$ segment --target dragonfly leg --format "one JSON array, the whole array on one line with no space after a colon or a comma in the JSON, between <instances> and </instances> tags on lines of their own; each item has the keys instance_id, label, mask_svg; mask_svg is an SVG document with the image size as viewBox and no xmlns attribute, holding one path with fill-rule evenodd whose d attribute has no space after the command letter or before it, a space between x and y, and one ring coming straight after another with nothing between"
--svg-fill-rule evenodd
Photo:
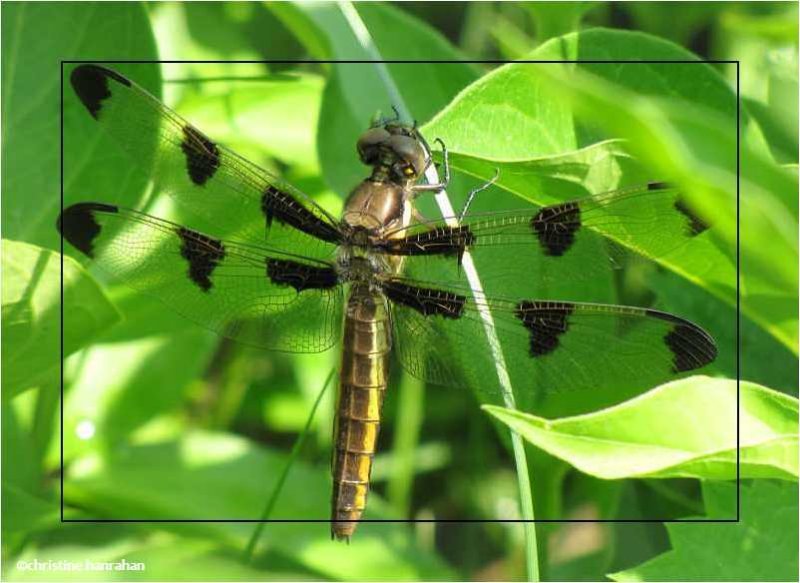
<instances>
[{"instance_id":1,"label":"dragonfly leg","mask_svg":"<svg viewBox=\"0 0 800 583\"><path fill-rule=\"evenodd\" d=\"M486 189L497 181L499 177L499 169L495 168L495 175L488 181L482 185L472 190L471 190L458 218L458 224L462 223L465 216L475 196L480 192Z\"/></svg>"},{"instance_id":2,"label":"dragonfly leg","mask_svg":"<svg viewBox=\"0 0 800 583\"><path fill-rule=\"evenodd\" d=\"M437 192L446 188L449 183L450 177L450 171L448 151L444 143L439 137L434 140L439 143L442 149L443 163L443 169L444 177L439 183L433 184L421 184L412 186L411 189L414 193L427 192Z\"/></svg>"}]
</instances>

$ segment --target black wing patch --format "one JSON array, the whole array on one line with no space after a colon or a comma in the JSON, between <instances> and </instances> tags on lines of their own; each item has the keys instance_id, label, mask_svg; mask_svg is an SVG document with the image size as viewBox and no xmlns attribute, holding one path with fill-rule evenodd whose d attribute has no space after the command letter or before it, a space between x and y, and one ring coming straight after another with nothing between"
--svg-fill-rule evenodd
<instances>
[{"instance_id":1,"label":"black wing patch","mask_svg":"<svg viewBox=\"0 0 800 583\"><path fill-rule=\"evenodd\" d=\"M231 239L223 240L160 218L130 209L99 203L79 203L63 210L57 224L66 241L92 259L92 263L117 281L152 297L188 319L217 333L249 345L292 352L320 352L336 342L341 332L343 289L336 278L335 266L331 263Z\"/></svg>"},{"instance_id":2,"label":"black wing patch","mask_svg":"<svg viewBox=\"0 0 800 583\"><path fill-rule=\"evenodd\" d=\"M183 129L184 137L181 148L186 157L187 171L192 182L199 186L203 186L209 179L213 177L220 165L220 152L217 145L201 132L192 126L187 124Z\"/></svg>"},{"instance_id":3,"label":"black wing patch","mask_svg":"<svg viewBox=\"0 0 800 583\"><path fill-rule=\"evenodd\" d=\"M287 183L214 141L171 110L142 88L118 73L100 66L87 64L76 67L71 74L71 83L82 105L131 157L133 162L165 193L185 205L185 209L203 221L193 226L205 231L213 229L223 236L263 245L267 238L274 249L283 248L302 255L323 260L331 255L330 244L341 241L340 224L310 198ZM265 216L268 228L275 218L280 224L266 232L261 216Z\"/></svg>"},{"instance_id":4,"label":"black wing patch","mask_svg":"<svg viewBox=\"0 0 800 583\"><path fill-rule=\"evenodd\" d=\"M530 333L529 351L533 358L551 353L559 347L559 337L569 329L569 318L574 310L574 304L567 302L545 301L533 301L525 300L518 304L515 314L522 324Z\"/></svg>"},{"instance_id":5,"label":"black wing patch","mask_svg":"<svg viewBox=\"0 0 800 583\"><path fill-rule=\"evenodd\" d=\"M668 313L650 309L643 309L644 315L674 324L672 328L665 334L663 340L673 355L673 372L678 373L690 371L704 366L716 359L717 349L713 339L702 329L688 321Z\"/></svg>"},{"instance_id":6,"label":"black wing patch","mask_svg":"<svg viewBox=\"0 0 800 583\"><path fill-rule=\"evenodd\" d=\"M87 203L74 204L63 211L59 216L57 222L57 230L70 244L90 258L94 258L94 244L103 229L97 219L94 212L117 213L119 209L115 206L101 203Z\"/></svg>"},{"instance_id":7,"label":"black wing patch","mask_svg":"<svg viewBox=\"0 0 800 583\"><path fill-rule=\"evenodd\" d=\"M546 255L551 256L561 256L574 245L576 232L581 228L581 210L577 202L567 202L565 203L542 208L531 220L531 227L536 235Z\"/></svg>"},{"instance_id":8,"label":"black wing patch","mask_svg":"<svg viewBox=\"0 0 800 583\"><path fill-rule=\"evenodd\" d=\"M712 338L699 326L674 315L639 307L531 299L517 301L484 297L478 300L469 295L459 296L459 318L434 318L418 298L429 282L407 280L411 291L401 288L391 305L397 355L404 368L411 374L435 384L458 387L468 383L481 393L494 398L500 395L494 353L486 338L484 312L490 313L512 384L519 394L556 393L563 391L605 391L610 397L619 390L630 396L639 391L673 379L678 375L704 367L716 359L717 349Z\"/></svg>"},{"instance_id":9,"label":"black wing patch","mask_svg":"<svg viewBox=\"0 0 800 583\"><path fill-rule=\"evenodd\" d=\"M457 256L460 262L465 251L476 242L476 237L468 226L441 226L400 238L388 239L381 242L376 246L388 254L407 256L432 255Z\"/></svg>"},{"instance_id":10,"label":"black wing patch","mask_svg":"<svg viewBox=\"0 0 800 583\"><path fill-rule=\"evenodd\" d=\"M448 319L459 319L463 314L466 300L465 296L433 288L418 287L394 280L390 280L382 284L382 288L387 297L392 301L410 308L425 316L438 315Z\"/></svg>"},{"instance_id":11,"label":"black wing patch","mask_svg":"<svg viewBox=\"0 0 800 583\"><path fill-rule=\"evenodd\" d=\"M688 224L684 233L690 237L696 236L708 229L710 225L698 216L686 203L681 195L677 194L673 205L676 210L688 220ZM671 190L672 188L668 183L662 182L650 182L646 185L649 191L665 190Z\"/></svg>"},{"instance_id":12,"label":"black wing patch","mask_svg":"<svg viewBox=\"0 0 800 583\"><path fill-rule=\"evenodd\" d=\"M339 284L339 279L335 269L328 267L318 267L290 260L267 258L266 264L268 278L277 285L284 285L293 287L298 293L308 289L329 289Z\"/></svg>"},{"instance_id":13,"label":"black wing patch","mask_svg":"<svg viewBox=\"0 0 800 583\"><path fill-rule=\"evenodd\" d=\"M628 265L632 254L658 260L669 255L707 229L709 225L692 213L680 190L666 183L652 182L542 207L537 210L497 211L451 218L459 221L459 228L446 227L448 220L425 221L387 233L388 243L377 248L379 252L421 256L409 258L404 265L419 264L421 270L413 278L429 278L443 262L437 256L460 255L463 246L470 252L481 270L483 278L500 280L531 276L538 283L560 282L564 279L579 280L608 275L609 270ZM460 273L452 270L447 283L463 283ZM696 245L709 245L711 241L698 241ZM459 268L455 261L448 267Z\"/></svg>"},{"instance_id":14,"label":"black wing patch","mask_svg":"<svg viewBox=\"0 0 800 583\"><path fill-rule=\"evenodd\" d=\"M178 227L177 233L181 241L180 255L189 263L188 276L203 291L208 292L213 286L211 276L217 266L225 257L225 247L221 241L184 227Z\"/></svg>"},{"instance_id":15,"label":"black wing patch","mask_svg":"<svg viewBox=\"0 0 800 583\"><path fill-rule=\"evenodd\" d=\"M675 209L687 218L688 222L687 229L687 234L692 237L696 236L707 230L710 225L703 220L695 213L688 206L682 198L677 198L674 204Z\"/></svg>"},{"instance_id":16,"label":"black wing patch","mask_svg":"<svg viewBox=\"0 0 800 583\"><path fill-rule=\"evenodd\" d=\"M277 219L280 223L289 225L303 232L330 243L339 243L342 237L340 231L320 219L289 195L270 185L265 190L262 197L261 208L266 220L266 224L268 229L272 226L273 220Z\"/></svg>"},{"instance_id":17,"label":"black wing patch","mask_svg":"<svg viewBox=\"0 0 800 583\"><path fill-rule=\"evenodd\" d=\"M108 82L110 78L130 88L131 83L128 79L109 69L95 65L82 65L73 70L70 79L72 85L81 101L89 112L96 119L98 120L104 101L112 96Z\"/></svg>"}]
</instances>

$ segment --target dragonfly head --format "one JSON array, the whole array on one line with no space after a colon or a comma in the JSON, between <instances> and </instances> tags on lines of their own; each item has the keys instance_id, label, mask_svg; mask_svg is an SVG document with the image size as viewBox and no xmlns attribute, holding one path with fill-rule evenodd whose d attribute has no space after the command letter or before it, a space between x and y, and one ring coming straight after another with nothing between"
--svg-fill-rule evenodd
<instances>
[{"instance_id":1,"label":"dragonfly head","mask_svg":"<svg viewBox=\"0 0 800 583\"><path fill-rule=\"evenodd\" d=\"M424 140L414 126L391 120L370 128L362 134L357 143L358 154L362 162L374 168L374 175L386 175L389 180L400 184L413 183L421 177L430 162L430 156Z\"/></svg>"}]
</instances>

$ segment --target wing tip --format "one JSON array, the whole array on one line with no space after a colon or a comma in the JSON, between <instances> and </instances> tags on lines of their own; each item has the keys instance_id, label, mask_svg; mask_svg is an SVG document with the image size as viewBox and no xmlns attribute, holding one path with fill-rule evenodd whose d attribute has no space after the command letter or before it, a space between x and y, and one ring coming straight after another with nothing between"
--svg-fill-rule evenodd
<instances>
[{"instance_id":1,"label":"wing tip","mask_svg":"<svg viewBox=\"0 0 800 583\"><path fill-rule=\"evenodd\" d=\"M712 336L701 327L683 318L662 311L651 309L645 309L646 315L674 324L663 340L673 354L673 372L678 373L687 372L701 368L709 364L715 360L718 354L717 346Z\"/></svg>"},{"instance_id":2,"label":"wing tip","mask_svg":"<svg viewBox=\"0 0 800 583\"><path fill-rule=\"evenodd\" d=\"M56 222L56 227L61 236L65 239L74 247L90 258L94 256L94 242L102 229L95 217L95 212L117 213L119 208L110 204L91 202L84 202L71 205L61 212Z\"/></svg>"},{"instance_id":3,"label":"wing tip","mask_svg":"<svg viewBox=\"0 0 800 583\"><path fill-rule=\"evenodd\" d=\"M131 81L115 71L99 65L91 64L82 64L73 69L70 75L70 82L75 92L92 117L98 119L104 100L112 96L107 79L111 79L127 87L131 87Z\"/></svg>"}]
</instances>

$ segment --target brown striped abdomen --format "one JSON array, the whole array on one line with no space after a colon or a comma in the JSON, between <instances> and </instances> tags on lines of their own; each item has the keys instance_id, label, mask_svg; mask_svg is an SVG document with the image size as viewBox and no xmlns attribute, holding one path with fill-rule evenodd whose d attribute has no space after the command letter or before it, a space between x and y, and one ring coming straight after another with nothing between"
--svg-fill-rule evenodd
<instances>
[{"instance_id":1,"label":"brown striped abdomen","mask_svg":"<svg viewBox=\"0 0 800 583\"><path fill-rule=\"evenodd\" d=\"M345 318L341 367L334 438L335 442L333 456L332 536L339 540L350 539L365 508L373 459L379 431L381 408L388 380L388 367L391 344L390 322L385 298L381 295L370 292L367 286L355 284L351 289Z\"/></svg>"}]
</instances>

